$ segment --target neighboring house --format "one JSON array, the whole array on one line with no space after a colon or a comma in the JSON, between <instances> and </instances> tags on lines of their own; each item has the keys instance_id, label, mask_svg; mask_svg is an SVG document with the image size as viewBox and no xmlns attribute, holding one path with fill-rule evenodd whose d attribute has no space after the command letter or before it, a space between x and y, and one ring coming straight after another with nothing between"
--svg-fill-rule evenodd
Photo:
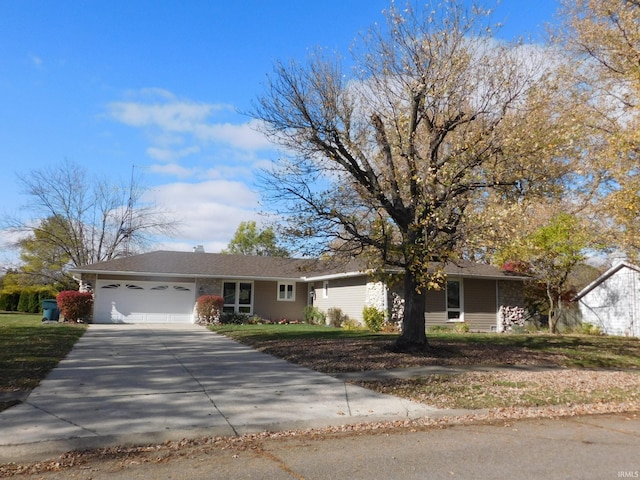
<instances>
[{"instance_id":1,"label":"neighboring house","mask_svg":"<svg viewBox=\"0 0 640 480\"><path fill-rule=\"evenodd\" d=\"M602 333L612 335L619 335L640 337L640 267L623 261L608 270L581 291L574 300L579 302L579 306L583 323L591 324L599 327Z\"/></svg>"},{"instance_id":2,"label":"neighboring house","mask_svg":"<svg viewBox=\"0 0 640 480\"><path fill-rule=\"evenodd\" d=\"M204 294L221 295L225 300L224 311L255 315L268 320L302 320L305 305L313 305L325 312L332 307L339 308L351 318L361 322L363 306L374 306L387 312L400 303L402 292L390 290L385 283L374 279L355 261L339 266L316 260L190 252L158 251L121 258L73 269L81 289L94 291L93 322L98 323L191 323L195 321L194 308L197 298ZM466 323L473 331L503 331L505 312L522 311L524 277L516 276L487 265L468 264L461 266L447 266L447 287L442 291L427 291L427 326Z\"/></svg>"}]
</instances>

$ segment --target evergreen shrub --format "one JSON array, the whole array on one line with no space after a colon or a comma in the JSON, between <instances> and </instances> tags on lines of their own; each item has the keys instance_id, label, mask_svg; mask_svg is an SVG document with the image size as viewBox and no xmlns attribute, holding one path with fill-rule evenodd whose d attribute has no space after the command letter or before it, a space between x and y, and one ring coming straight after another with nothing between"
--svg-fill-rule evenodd
<instances>
[{"instance_id":1,"label":"evergreen shrub","mask_svg":"<svg viewBox=\"0 0 640 480\"><path fill-rule=\"evenodd\" d=\"M382 328L384 324L385 320L385 316L384 312L379 310L373 306L364 306L362 313L364 322L368 329L373 332L379 332Z\"/></svg>"}]
</instances>

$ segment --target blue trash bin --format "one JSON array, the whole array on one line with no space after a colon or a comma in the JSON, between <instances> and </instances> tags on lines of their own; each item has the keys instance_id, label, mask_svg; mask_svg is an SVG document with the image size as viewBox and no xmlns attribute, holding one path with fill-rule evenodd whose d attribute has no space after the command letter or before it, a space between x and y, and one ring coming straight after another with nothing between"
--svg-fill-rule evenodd
<instances>
[{"instance_id":1,"label":"blue trash bin","mask_svg":"<svg viewBox=\"0 0 640 480\"><path fill-rule=\"evenodd\" d=\"M42 301L43 313L43 317L42 321L58 321L60 316L60 312L57 303L55 299L47 299Z\"/></svg>"}]
</instances>

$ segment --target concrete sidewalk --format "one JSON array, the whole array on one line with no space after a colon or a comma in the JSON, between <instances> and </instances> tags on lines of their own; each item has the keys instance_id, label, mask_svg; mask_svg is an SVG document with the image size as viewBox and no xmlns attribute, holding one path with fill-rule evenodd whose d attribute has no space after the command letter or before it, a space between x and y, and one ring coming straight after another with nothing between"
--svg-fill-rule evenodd
<instances>
[{"instance_id":1,"label":"concrete sidewalk","mask_svg":"<svg viewBox=\"0 0 640 480\"><path fill-rule=\"evenodd\" d=\"M256 351L200 326L188 325L91 325L72 351L29 396L25 402L0 413L0 463L45 457L71 450L119 444L143 444L196 436L237 435L246 433L316 427L358 422L438 416L445 413L418 403L370 391Z\"/></svg>"}]
</instances>

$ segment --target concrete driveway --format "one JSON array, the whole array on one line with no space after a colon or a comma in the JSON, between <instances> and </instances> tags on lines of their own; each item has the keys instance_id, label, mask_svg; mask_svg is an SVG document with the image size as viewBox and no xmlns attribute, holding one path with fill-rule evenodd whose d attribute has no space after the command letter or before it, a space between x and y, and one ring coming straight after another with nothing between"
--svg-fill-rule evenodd
<instances>
[{"instance_id":1,"label":"concrete driveway","mask_svg":"<svg viewBox=\"0 0 640 480\"><path fill-rule=\"evenodd\" d=\"M29 396L25 402L0 413L0 462L60 453L68 450L117 444L146 443L206 435L214 436L326 426L330 425L427 416L439 412L433 408L391 396L379 394L256 351L197 325L155 325L91 325L72 351Z\"/></svg>"}]
</instances>

